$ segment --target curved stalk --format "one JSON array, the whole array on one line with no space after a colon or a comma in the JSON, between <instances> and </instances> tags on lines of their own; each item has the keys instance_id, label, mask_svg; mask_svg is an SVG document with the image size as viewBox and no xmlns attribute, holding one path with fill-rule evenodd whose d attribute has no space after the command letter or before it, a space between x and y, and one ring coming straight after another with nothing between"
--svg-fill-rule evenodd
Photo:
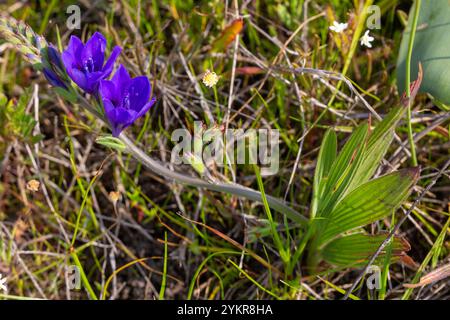
<instances>
[{"instance_id":1,"label":"curved stalk","mask_svg":"<svg viewBox=\"0 0 450 320\"><path fill-rule=\"evenodd\" d=\"M119 138L125 145L128 151L147 168L157 174L166 178L172 179L179 183L207 189L212 191L223 192L246 198L255 201L262 201L261 193L252 189L238 185L229 183L210 183L203 180L176 172L169 169L150 157L133 143L125 134L121 133ZM283 201L270 196L266 196L269 206L273 209L285 215L294 221L304 225L309 221L306 218L290 207Z\"/></svg>"},{"instance_id":2,"label":"curved stalk","mask_svg":"<svg viewBox=\"0 0 450 320\"><path fill-rule=\"evenodd\" d=\"M139 161L148 169L162 177L172 179L178 183L184 184L196 187L203 188L213 191L226 193L242 197L254 201L262 202L262 197L260 192L240 185L228 183L210 183L200 179L173 171L169 169L157 161L148 156L145 152L135 145L133 141L122 132L119 136L119 138L127 148L127 150L133 157ZM285 215L294 221L302 225L306 225L308 223L308 219L290 207L283 201L271 196L266 196L270 208ZM84 108L95 115L98 119L107 124L103 115L99 114L95 108L82 96L78 94L78 100Z\"/></svg>"}]
</instances>

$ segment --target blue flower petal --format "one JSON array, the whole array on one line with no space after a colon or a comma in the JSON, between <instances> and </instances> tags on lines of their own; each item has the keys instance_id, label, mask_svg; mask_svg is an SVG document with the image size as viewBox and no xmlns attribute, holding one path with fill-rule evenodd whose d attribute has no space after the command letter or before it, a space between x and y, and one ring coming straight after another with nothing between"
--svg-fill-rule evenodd
<instances>
[{"instance_id":1,"label":"blue flower petal","mask_svg":"<svg viewBox=\"0 0 450 320\"><path fill-rule=\"evenodd\" d=\"M64 66L68 74L70 75L70 72L72 69L77 67L77 64L74 57L71 52L68 51L70 50L66 50L61 55Z\"/></svg>"},{"instance_id":2,"label":"blue flower petal","mask_svg":"<svg viewBox=\"0 0 450 320\"><path fill-rule=\"evenodd\" d=\"M128 73L125 67L121 64L113 76L111 80L114 84L118 90L119 95L122 97L127 89L131 81L131 78Z\"/></svg>"},{"instance_id":3,"label":"blue flower petal","mask_svg":"<svg viewBox=\"0 0 450 320\"><path fill-rule=\"evenodd\" d=\"M99 32L95 32L93 36L88 40L82 52L81 58L83 66L87 72L101 71L103 66L104 60L104 55L106 47L106 39Z\"/></svg>"},{"instance_id":4,"label":"blue flower petal","mask_svg":"<svg viewBox=\"0 0 450 320\"><path fill-rule=\"evenodd\" d=\"M140 111L149 100L151 87L148 78L145 76L140 76L132 79L130 85L128 89L129 101L130 108L138 112Z\"/></svg>"},{"instance_id":5,"label":"blue flower petal","mask_svg":"<svg viewBox=\"0 0 450 320\"><path fill-rule=\"evenodd\" d=\"M124 108L115 108L111 109L106 114L110 123L112 127L112 130L113 136L117 137L120 133L124 129L132 124L135 118L136 114L133 110L129 110Z\"/></svg>"},{"instance_id":6,"label":"blue flower petal","mask_svg":"<svg viewBox=\"0 0 450 320\"><path fill-rule=\"evenodd\" d=\"M115 46L112 51L110 56L105 64L103 68L103 71L105 75L105 78L109 76L113 70L114 64L117 58L120 54L122 49L118 46Z\"/></svg>"},{"instance_id":7,"label":"blue flower petal","mask_svg":"<svg viewBox=\"0 0 450 320\"><path fill-rule=\"evenodd\" d=\"M73 58L74 56L74 60L77 65L77 67L81 67L81 57L84 46L81 40L76 36L71 35L70 40L69 39L69 44L65 52L69 53Z\"/></svg>"},{"instance_id":8,"label":"blue flower petal","mask_svg":"<svg viewBox=\"0 0 450 320\"><path fill-rule=\"evenodd\" d=\"M104 75L102 71L98 71L96 72L86 73L86 86L87 87L83 88L87 93L94 94L97 92L99 83L100 80L103 79Z\"/></svg>"},{"instance_id":9,"label":"blue flower petal","mask_svg":"<svg viewBox=\"0 0 450 320\"><path fill-rule=\"evenodd\" d=\"M109 100L111 103L115 104L119 104L120 102L120 94L113 81L107 80L103 80L101 81L100 82L99 91L102 98L105 99Z\"/></svg>"},{"instance_id":10,"label":"blue flower petal","mask_svg":"<svg viewBox=\"0 0 450 320\"><path fill-rule=\"evenodd\" d=\"M89 93L91 93L90 90L89 86L88 88L87 78L85 74L79 70L75 68L73 68L67 70L70 77L80 88Z\"/></svg>"},{"instance_id":11,"label":"blue flower petal","mask_svg":"<svg viewBox=\"0 0 450 320\"><path fill-rule=\"evenodd\" d=\"M140 118L141 117L155 104L156 100L156 99L154 96L149 102L145 104L143 108L139 111L136 117L136 119Z\"/></svg>"}]
</instances>

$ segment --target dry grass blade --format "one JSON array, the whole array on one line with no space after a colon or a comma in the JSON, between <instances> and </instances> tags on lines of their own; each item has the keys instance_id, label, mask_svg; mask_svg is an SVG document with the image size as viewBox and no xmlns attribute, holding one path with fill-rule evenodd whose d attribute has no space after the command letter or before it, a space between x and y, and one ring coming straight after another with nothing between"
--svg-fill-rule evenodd
<instances>
[{"instance_id":1,"label":"dry grass blade","mask_svg":"<svg viewBox=\"0 0 450 320\"><path fill-rule=\"evenodd\" d=\"M450 277L450 263L447 264L436 269L432 271L426 275L422 277L421 277L419 282L415 284L403 284L404 287L409 288L415 288L427 285L444 279Z\"/></svg>"}]
</instances>

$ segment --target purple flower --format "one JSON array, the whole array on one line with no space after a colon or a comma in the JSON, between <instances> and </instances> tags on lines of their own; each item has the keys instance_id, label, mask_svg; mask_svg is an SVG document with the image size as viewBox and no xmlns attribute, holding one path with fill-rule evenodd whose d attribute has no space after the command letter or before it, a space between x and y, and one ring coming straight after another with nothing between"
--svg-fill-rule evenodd
<instances>
[{"instance_id":1,"label":"purple flower","mask_svg":"<svg viewBox=\"0 0 450 320\"><path fill-rule=\"evenodd\" d=\"M100 81L99 92L104 108L106 116L111 126L112 130L113 136L117 137L121 131L128 127L136 120L145 114L156 101L154 97L149 101L151 90L151 85L147 77L141 76L131 78L123 65L120 66L111 80L104 80Z\"/></svg>"},{"instance_id":2,"label":"purple flower","mask_svg":"<svg viewBox=\"0 0 450 320\"><path fill-rule=\"evenodd\" d=\"M100 33L96 32L92 36L84 45L79 38L75 36L71 36L68 47L62 54L62 59L67 72L70 78L82 89L86 92L92 94L97 92L99 81L108 77L111 73L113 69L114 63L121 51L119 46L115 46L108 60L104 63L106 44L106 39Z\"/></svg>"}]
</instances>

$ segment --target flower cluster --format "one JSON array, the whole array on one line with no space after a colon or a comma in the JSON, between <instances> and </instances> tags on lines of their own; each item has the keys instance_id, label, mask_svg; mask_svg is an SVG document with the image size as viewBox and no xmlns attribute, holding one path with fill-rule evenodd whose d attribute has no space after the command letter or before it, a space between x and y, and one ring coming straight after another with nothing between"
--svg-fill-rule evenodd
<instances>
[{"instance_id":1,"label":"flower cluster","mask_svg":"<svg viewBox=\"0 0 450 320\"><path fill-rule=\"evenodd\" d=\"M206 86L210 88L214 87L217 83L219 79L219 76L214 72L209 71L211 70L207 70L204 74L202 80L202 81Z\"/></svg>"},{"instance_id":2,"label":"flower cluster","mask_svg":"<svg viewBox=\"0 0 450 320\"><path fill-rule=\"evenodd\" d=\"M85 92L92 95L103 105L104 113L111 127L113 136L117 137L121 132L145 114L156 101L155 97L150 99L152 89L149 79L143 76L132 78L121 64L111 79L107 81L113 70L114 64L122 49L118 46L114 47L109 57L105 63L106 38L101 34L97 32L84 44L77 36L71 36L68 47L64 50L60 56L56 49L49 46L47 52L48 60L53 67L44 67L43 72L50 84L58 87L67 88L64 80L64 75L60 75L54 70L64 70L73 82Z\"/></svg>"},{"instance_id":3,"label":"flower cluster","mask_svg":"<svg viewBox=\"0 0 450 320\"><path fill-rule=\"evenodd\" d=\"M370 30L366 30L366 31L362 37L360 38L360 42L361 46L365 46L369 48L372 48L372 43L371 43L374 39L374 37L370 36ZM335 21L334 21L332 25L328 27L330 30L336 33L341 33L347 29L348 27L348 23L342 23Z\"/></svg>"}]
</instances>

